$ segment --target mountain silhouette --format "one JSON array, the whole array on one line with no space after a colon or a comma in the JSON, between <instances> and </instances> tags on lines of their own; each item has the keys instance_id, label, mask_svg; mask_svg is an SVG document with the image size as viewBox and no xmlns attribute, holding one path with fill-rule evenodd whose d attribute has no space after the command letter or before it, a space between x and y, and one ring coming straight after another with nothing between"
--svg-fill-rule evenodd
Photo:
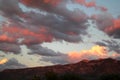
<instances>
[{"instance_id":1,"label":"mountain silhouette","mask_svg":"<svg viewBox=\"0 0 120 80\"><path fill-rule=\"evenodd\" d=\"M97 76L109 74L120 74L120 61L118 60L113 59L109 58L105 59L91 60L84 60L77 63L62 65L49 66L45 67L36 67L32 68L18 69L8 69L1 72L0 73L0 80L31 80L34 76L38 75L36 76L43 76L48 72L52 72L58 75L62 75L68 73L72 73L81 75L85 76L89 76L88 77L90 76L88 75L93 76L97 79L91 79L94 80L98 79L94 76ZM90 79L85 79L88 80L92 80Z\"/></svg>"}]
</instances>

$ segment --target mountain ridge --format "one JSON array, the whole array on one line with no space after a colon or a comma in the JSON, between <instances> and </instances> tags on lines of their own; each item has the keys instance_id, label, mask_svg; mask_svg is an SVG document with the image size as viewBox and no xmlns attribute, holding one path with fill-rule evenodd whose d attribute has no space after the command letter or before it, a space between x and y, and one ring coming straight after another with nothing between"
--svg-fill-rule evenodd
<instances>
[{"instance_id":1,"label":"mountain ridge","mask_svg":"<svg viewBox=\"0 0 120 80\"><path fill-rule=\"evenodd\" d=\"M8 80L13 80L13 77L19 78L20 77L27 76L29 77L35 75L43 75L48 72L53 72L57 74L72 73L84 75L95 75L110 74L120 74L120 61L118 60L113 59L111 58L106 58L108 59L91 60L84 60L77 63L62 65L58 65L43 67L26 68L22 69L8 69L1 72L0 73L0 79L2 80L6 80L6 77L12 78Z\"/></svg>"}]
</instances>

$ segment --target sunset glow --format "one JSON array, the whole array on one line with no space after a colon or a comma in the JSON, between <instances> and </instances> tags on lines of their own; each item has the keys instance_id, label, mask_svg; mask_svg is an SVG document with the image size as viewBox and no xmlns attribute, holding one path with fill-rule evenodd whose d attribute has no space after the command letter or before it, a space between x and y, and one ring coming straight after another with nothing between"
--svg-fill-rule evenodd
<instances>
[{"instance_id":1,"label":"sunset glow","mask_svg":"<svg viewBox=\"0 0 120 80\"><path fill-rule=\"evenodd\" d=\"M68 54L71 61L79 61L85 59L91 59L89 58L93 59L90 57L93 57L97 59L97 58L100 59L98 58L103 58L108 57L108 54L106 48L104 46L100 46L96 45L97 46L93 46L90 50L82 50L79 52L69 52L69 54Z\"/></svg>"},{"instance_id":2,"label":"sunset glow","mask_svg":"<svg viewBox=\"0 0 120 80\"><path fill-rule=\"evenodd\" d=\"M4 64L9 61L8 60L7 58L6 58L0 60L0 65Z\"/></svg>"}]
</instances>

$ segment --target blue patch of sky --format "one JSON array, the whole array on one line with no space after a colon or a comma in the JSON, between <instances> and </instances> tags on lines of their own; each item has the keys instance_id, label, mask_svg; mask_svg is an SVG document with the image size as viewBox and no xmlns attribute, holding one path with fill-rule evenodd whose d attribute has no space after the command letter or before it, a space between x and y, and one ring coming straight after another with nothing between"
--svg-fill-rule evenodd
<instances>
[{"instance_id":1,"label":"blue patch of sky","mask_svg":"<svg viewBox=\"0 0 120 80\"><path fill-rule=\"evenodd\" d=\"M91 15L99 13L99 10L97 10L94 8L88 8L84 6L77 4L68 4L67 7L69 10L74 11L75 9L79 9L85 13L89 16L91 16Z\"/></svg>"},{"instance_id":2,"label":"blue patch of sky","mask_svg":"<svg viewBox=\"0 0 120 80\"><path fill-rule=\"evenodd\" d=\"M99 5L106 6L104 7L108 8L108 12L111 13L114 17L118 17L116 16L120 15L120 0L96 0L97 4Z\"/></svg>"}]
</instances>

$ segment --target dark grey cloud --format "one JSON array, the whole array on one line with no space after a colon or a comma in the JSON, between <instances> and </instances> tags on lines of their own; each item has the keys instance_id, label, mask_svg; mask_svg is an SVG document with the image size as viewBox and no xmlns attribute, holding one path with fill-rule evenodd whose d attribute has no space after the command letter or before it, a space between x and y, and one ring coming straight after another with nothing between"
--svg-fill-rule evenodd
<instances>
[{"instance_id":1,"label":"dark grey cloud","mask_svg":"<svg viewBox=\"0 0 120 80\"><path fill-rule=\"evenodd\" d=\"M88 25L85 24L88 23L88 17L84 12L79 9L75 9L72 11L66 8L67 4L71 3L70 0L65 0L59 1L61 0L52 1L48 1L51 3L45 2L43 1L45 0L33 0L31 4L31 3L25 6L29 6L26 8L32 7L32 10L30 11L21 11L23 10L21 6L20 8L21 3L26 4L24 1L20 0L0 0L0 12L2 13L1 15L5 17L7 22L9 22L9 26L5 23L4 22L1 26L0 37L0 42L3 43L4 43L4 45L9 47L9 44L13 45L8 49L3 48L5 47L1 47L1 50L9 52L9 51L12 52L17 53L21 51L19 49L18 51L20 45L24 45L31 46L36 44L40 44L46 42L51 42L55 40L63 40L69 42L78 42L82 41L82 37L80 36L87 35L87 31ZM35 53L43 55L56 55L55 52L49 49L45 48L39 47L39 49L30 48L33 52L28 54L31 54L35 52ZM58 54L61 54L59 51ZM22 39L21 40L21 41L18 40ZM43 52L46 51L45 53ZM8 42L8 46L7 44ZM28 0L27 1L29 2Z\"/></svg>"},{"instance_id":2,"label":"dark grey cloud","mask_svg":"<svg viewBox=\"0 0 120 80\"><path fill-rule=\"evenodd\" d=\"M9 16L12 16L8 19L11 19L12 21L11 23L17 24L13 26L15 27L19 27L24 26L22 27L27 27L28 30L31 30L31 32L39 33L41 31L37 31L42 27L46 27L45 28L47 27L48 34L50 34L53 38L51 38L51 42L54 37L55 38L57 38L56 40L62 39L63 40L71 42L77 42L82 40L80 36L79 37L79 33L80 35L87 34L86 30L87 26L88 25L84 25L87 23L88 16L82 11L78 9L74 11L69 11L66 7L65 5L62 11L65 9L66 12L63 12L60 16L57 12L53 14L54 13L45 12L48 14L44 15L43 15L39 13L33 12L34 13L29 12L25 12L23 13L19 7L18 2L17 0L16 5L12 4L13 1L14 3L14 0L6 1L1 0L2 4L7 4L8 3L10 4L7 6L11 7L12 9L13 11L10 12L14 12ZM20 22L16 20L11 18L13 16L15 15L20 16L19 20L21 18L25 20L25 24L24 21L21 25L21 23L16 23L18 24L14 23L17 22L15 21ZM9 10L9 8L4 10L4 6L3 5L1 6L1 10L4 14L6 13L10 13L7 11L10 11L11 9ZM10 37L10 35L16 37L15 35L17 35L15 34L11 34L11 33L6 31L9 35ZM31 42L32 44L32 41L35 41L32 37L31 40L32 38ZM12 5L13 6L16 7L16 8L12 8ZM19 36L21 34L17 34ZM60 10L55 9L58 11ZM17 7L19 9L16 9ZM12 14L14 13L15 11L15 14ZM63 15L66 14L66 16ZM45 42L45 41L46 40L42 41ZM38 43L40 43L39 40ZM23 37L24 35L21 36ZM17 37L20 38L21 38L21 37ZM36 42L37 44L37 39ZM7 17L6 15L5 17Z\"/></svg>"},{"instance_id":3,"label":"dark grey cloud","mask_svg":"<svg viewBox=\"0 0 120 80\"><path fill-rule=\"evenodd\" d=\"M20 21L20 19L18 17L22 16L23 13L20 7L19 6L19 1L17 0L0 0L0 14L6 17L6 18L10 18L14 20L14 21L18 20L16 21Z\"/></svg>"},{"instance_id":4,"label":"dark grey cloud","mask_svg":"<svg viewBox=\"0 0 120 80\"><path fill-rule=\"evenodd\" d=\"M41 57L40 61L50 62L54 64L64 64L68 63L68 59L67 61L68 57L68 55L60 52L56 52L52 50L45 47L43 47L39 45L31 45L33 46L28 46L28 47L31 51L31 52L27 54L33 55L38 54L36 55L41 55L42 59Z\"/></svg>"},{"instance_id":5,"label":"dark grey cloud","mask_svg":"<svg viewBox=\"0 0 120 80\"><path fill-rule=\"evenodd\" d=\"M65 54L58 52L56 52L52 50L45 47L43 47L39 45L32 45L27 47L32 51L27 54L34 55L35 54L45 56L61 56L62 55L63 56Z\"/></svg>"},{"instance_id":6,"label":"dark grey cloud","mask_svg":"<svg viewBox=\"0 0 120 80\"><path fill-rule=\"evenodd\" d=\"M78 42L82 41L81 37L79 36L75 36L74 34L74 36L66 34L63 33L58 31L53 31L55 32L51 32L54 34L55 38L59 40L60 39L61 40L62 39L69 42Z\"/></svg>"},{"instance_id":7,"label":"dark grey cloud","mask_svg":"<svg viewBox=\"0 0 120 80\"><path fill-rule=\"evenodd\" d=\"M15 58L11 58L13 59L7 60L9 61L4 64L1 64L0 67L0 71L7 69L15 69L28 67L26 65L19 63Z\"/></svg>"},{"instance_id":8,"label":"dark grey cloud","mask_svg":"<svg viewBox=\"0 0 120 80\"><path fill-rule=\"evenodd\" d=\"M40 11L42 11L46 13L46 15L42 15L34 12L32 13L28 13L28 15L30 15L27 21L28 21L28 25L29 24L37 26L35 25L39 26L42 25L48 28L49 32L53 35L52 36L58 40L63 40L71 42L77 42L82 41L81 37L77 35L81 34L80 35L88 33L86 31L87 25L84 24L87 23L88 16L82 11L78 9L76 9L73 11L68 10L66 6L69 1L71 0L63 1L65 0L59 1L61 0L52 1L51 2L49 1L47 2L43 0L33 1L30 2L25 0L21 0L25 5L27 2L27 6L40 9ZM56 3L58 1L58 2L59 5L56 5L56 7L54 7L54 2ZM73 34L75 35L71 35L71 33ZM49 2L51 3L48 3ZM50 6L47 6L48 5Z\"/></svg>"},{"instance_id":9,"label":"dark grey cloud","mask_svg":"<svg viewBox=\"0 0 120 80\"><path fill-rule=\"evenodd\" d=\"M97 45L104 46L108 47L109 51L114 51L118 53L120 53L120 43L118 41L112 40L104 40L100 42L96 42Z\"/></svg>"},{"instance_id":10,"label":"dark grey cloud","mask_svg":"<svg viewBox=\"0 0 120 80\"><path fill-rule=\"evenodd\" d=\"M95 44L102 46L107 46L107 44L103 42L95 42Z\"/></svg>"},{"instance_id":11,"label":"dark grey cloud","mask_svg":"<svg viewBox=\"0 0 120 80\"><path fill-rule=\"evenodd\" d=\"M36 8L40 10L43 10L49 13L56 14L64 17L70 19L74 21L75 19L75 21L78 20L83 20L81 18L84 18L82 17L80 18L78 15L80 14L76 15L72 13L70 13L72 12L68 10L66 6L68 5L66 4L68 4L72 1L70 0L54 0L50 1L40 0L30 0L32 1L24 0L20 0L22 3L29 7Z\"/></svg>"},{"instance_id":12,"label":"dark grey cloud","mask_svg":"<svg viewBox=\"0 0 120 80\"><path fill-rule=\"evenodd\" d=\"M101 13L103 14L94 15L92 18L94 19L98 29L102 30L104 32L110 36L112 36L114 38L118 38L119 40L120 36L120 18L118 17L119 18L115 18L109 13Z\"/></svg>"},{"instance_id":13,"label":"dark grey cloud","mask_svg":"<svg viewBox=\"0 0 120 80\"><path fill-rule=\"evenodd\" d=\"M108 32L109 35L115 38L119 39L120 37L120 28L116 29L114 29L110 32ZM119 27L120 27L120 26L119 25Z\"/></svg>"},{"instance_id":14,"label":"dark grey cloud","mask_svg":"<svg viewBox=\"0 0 120 80\"><path fill-rule=\"evenodd\" d=\"M68 60L68 55L60 52L56 52L52 50L45 47L43 47L39 45L31 45L33 46L28 46L28 48L32 51L27 54L33 55L38 54L36 55L41 55L42 59L41 57L40 61L50 62L54 64L64 64L68 63L68 62L67 58Z\"/></svg>"},{"instance_id":15,"label":"dark grey cloud","mask_svg":"<svg viewBox=\"0 0 120 80\"><path fill-rule=\"evenodd\" d=\"M5 53L8 52L12 52L16 54L18 54L22 51L21 50L20 46L16 44L6 43L0 43L0 50L5 51Z\"/></svg>"},{"instance_id":16,"label":"dark grey cloud","mask_svg":"<svg viewBox=\"0 0 120 80\"><path fill-rule=\"evenodd\" d=\"M40 58L40 61L50 62L54 64L68 64L69 63L68 58L68 56L66 55L63 56L63 55L59 56L55 56L57 57L51 56L49 57L43 56L41 60Z\"/></svg>"},{"instance_id":17,"label":"dark grey cloud","mask_svg":"<svg viewBox=\"0 0 120 80\"><path fill-rule=\"evenodd\" d=\"M87 33L86 31L87 27L86 22L87 24L87 15L81 11L79 10L77 10L76 15L75 15L77 19L79 17L84 21L73 22L72 20L68 19L63 16L60 16L56 14L56 15L48 13L49 14L45 15L38 13L33 12L27 13L29 15L27 19L25 20L27 20L27 24L33 25L35 27L33 28L32 29L37 31L40 28L38 27L43 27L47 28L47 29L49 33L50 34L54 37L53 38L64 40L70 42L77 42L82 41L81 36L80 38L79 34L82 35L86 35ZM71 14L76 14L75 13L71 11ZM78 14L80 15L77 15Z\"/></svg>"},{"instance_id":18,"label":"dark grey cloud","mask_svg":"<svg viewBox=\"0 0 120 80\"><path fill-rule=\"evenodd\" d=\"M1 30L0 31L0 50L6 52L4 53L8 52L12 52L16 54L20 53L21 49L19 44L17 44L17 40L18 40L16 36L17 36L16 34L12 35L12 32L10 33L7 32L2 29L2 28L8 26L6 27L17 26L19 25L20 28L22 26L18 23L21 22L20 17L21 16L25 15L24 14L22 11L22 10L19 6L19 1L17 0L0 0L0 15L4 17L5 18L5 22L3 21L0 25Z\"/></svg>"},{"instance_id":19,"label":"dark grey cloud","mask_svg":"<svg viewBox=\"0 0 120 80\"><path fill-rule=\"evenodd\" d=\"M112 25L113 25L113 17L110 13L104 12L106 13L97 14L92 16L92 17L94 20L97 26L97 28L103 31L106 30L104 29Z\"/></svg>"}]
</instances>

